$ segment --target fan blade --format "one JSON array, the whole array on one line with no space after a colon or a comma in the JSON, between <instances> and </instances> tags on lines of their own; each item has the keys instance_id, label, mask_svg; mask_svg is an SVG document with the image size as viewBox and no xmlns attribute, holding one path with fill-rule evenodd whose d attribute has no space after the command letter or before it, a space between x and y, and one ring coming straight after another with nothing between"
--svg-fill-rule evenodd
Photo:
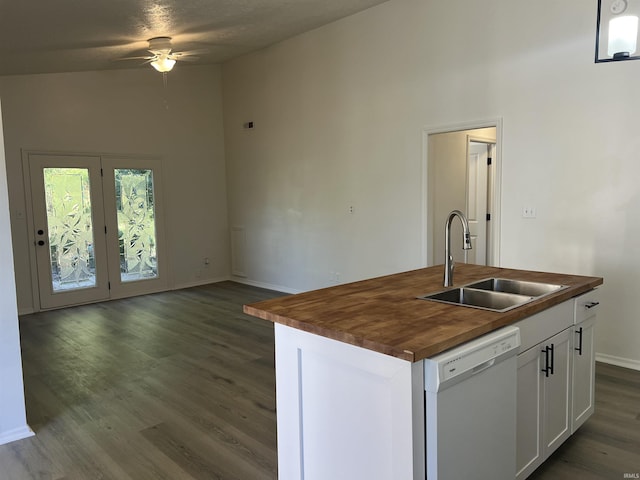
<instances>
[{"instance_id":1,"label":"fan blade","mask_svg":"<svg viewBox=\"0 0 640 480\"><path fill-rule=\"evenodd\" d=\"M126 60L143 60L141 59L147 60L151 60L156 57L152 56L133 56L131 57L124 57L116 59L117 61Z\"/></svg>"},{"instance_id":2,"label":"fan blade","mask_svg":"<svg viewBox=\"0 0 640 480\"><path fill-rule=\"evenodd\" d=\"M172 56L171 58L177 61L184 62L189 62L198 61L199 59L199 57L195 56Z\"/></svg>"},{"instance_id":3,"label":"fan blade","mask_svg":"<svg viewBox=\"0 0 640 480\"><path fill-rule=\"evenodd\" d=\"M184 56L200 55L209 53L209 49L197 49L193 50L173 52L172 53L172 54L176 54Z\"/></svg>"}]
</instances>

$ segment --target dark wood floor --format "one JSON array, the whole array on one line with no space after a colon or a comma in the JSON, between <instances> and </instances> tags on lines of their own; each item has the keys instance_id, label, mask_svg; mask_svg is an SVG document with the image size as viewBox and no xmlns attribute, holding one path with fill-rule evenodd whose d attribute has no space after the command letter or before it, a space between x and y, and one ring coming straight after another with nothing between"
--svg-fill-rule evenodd
<instances>
[{"instance_id":1,"label":"dark wood floor","mask_svg":"<svg viewBox=\"0 0 640 480\"><path fill-rule=\"evenodd\" d=\"M85 480L97 479L134 480L275 479L277 475L273 327L271 323L243 315L241 304L276 296L281 294L228 282L218 284L25 316L20 319L28 422L37 436L0 447L0 480L46 479Z\"/></svg>"},{"instance_id":2,"label":"dark wood floor","mask_svg":"<svg viewBox=\"0 0 640 480\"><path fill-rule=\"evenodd\" d=\"M0 480L84 480L103 479L126 480L275 479L277 475L273 332L272 324L241 314L242 304L280 295L278 293L228 282L213 285L25 316L20 320L28 420L38 435L0 447ZM597 413L530 478L535 479L623 479L625 473L640 474L640 372L598 364L596 393Z\"/></svg>"}]
</instances>

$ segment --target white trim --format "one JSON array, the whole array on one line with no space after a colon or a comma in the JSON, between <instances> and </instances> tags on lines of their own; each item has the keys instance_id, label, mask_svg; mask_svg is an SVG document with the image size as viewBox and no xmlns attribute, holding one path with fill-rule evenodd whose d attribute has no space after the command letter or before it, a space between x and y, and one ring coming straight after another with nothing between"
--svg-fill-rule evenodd
<instances>
[{"instance_id":1,"label":"white trim","mask_svg":"<svg viewBox=\"0 0 640 480\"><path fill-rule=\"evenodd\" d=\"M248 285L284 293L292 294L296 294L304 292L304 290L294 289L288 287L262 282L250 280L243 278L237 277L232 275L230 280L237 283Z\"/></svg>"},{"instance_id":2,"label":"white trim","mask_svg":"<svg viewBox=\"0 0 640 480\"><path fill-rule=\"evenodd\" d=\"M179 290L201 286L217 283L225 281L236 281L228 276L224 276L222 277L206 278L190 282L182 283L178 285L175 285L167 291L172 291Z\"/></svg>"},{"instance_id":3,"label":"white trim","mask_svg":"<svg viewBox=\"0 0 640 480\"><path fill-rule=\"evenodd\" d=\"M429 166L428 155L428 136L434 134L496 127L496 137L495 142L496 156L493 160L494 170L494 190L492 202L495 210L491 212L492 218L491 224L492 252L493 266L501 266L501 230L502 190L502 165L503 121L501 117L496 118L465 122L440 126L423 126L422 131L422 142L423 146L422 159L422 190L422 262L424 266L429 266L427 243L432 237L428 220L429 203L428 198L428 170Z\"/></svg>"},{"instance_id":4,"label":"white trim","mask_svg":"<svg viewBox=\"0 0 640 480\"><path fill-rule=\"evenodd\" d=\"M613 365L640 371L640 361L606 354L596 353L595 357L597 362L600 362Z\"/></svg>"},{"instance_id":5,"label":"white trim","mask_svg":"<svg viewBox=\"0 0 640 480\"><path fill-rule=\"evenodd\" d=\"M2 445L15 441L30 437L35 435L32 429L27 425L17 428L4 432L0 432L0 445Z\"/></svg>"}]
</instances>

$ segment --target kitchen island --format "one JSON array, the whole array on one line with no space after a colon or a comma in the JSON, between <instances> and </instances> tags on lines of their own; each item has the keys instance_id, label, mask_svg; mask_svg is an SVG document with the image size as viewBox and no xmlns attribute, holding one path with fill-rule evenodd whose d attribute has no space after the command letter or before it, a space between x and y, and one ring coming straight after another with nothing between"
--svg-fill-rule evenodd
<instances>
[{"instance_id":1,"label":"kitchen island","mask_svg":"<svg viewBox=\"0 0 640 480\"><path fill-rule=\"evenodd\" d=\"M463 285L491 277L560 284L565 288L503 313L422 300L418 296L445 290L442 284L443 266L438 266L376 278L246 305L244 312L275 323L279 470L280 479L410 479L425 478L428 460L425 432L424 360L505 326L542 316L540 322L551 335L573 323L574 298L591 291L602 283L602 278L517 270L460 264L455 271L455 286ZM525 331L532 330L531 324L525 324ZM548 312L559 316L558 323Z\"/></svg>"}]
</instances>

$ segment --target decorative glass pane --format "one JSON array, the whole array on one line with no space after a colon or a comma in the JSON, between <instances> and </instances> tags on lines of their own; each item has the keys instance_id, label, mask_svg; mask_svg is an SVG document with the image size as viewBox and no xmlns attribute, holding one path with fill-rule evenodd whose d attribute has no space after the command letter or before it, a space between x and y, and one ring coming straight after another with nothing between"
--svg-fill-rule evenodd
<instances>
[{"instance_id":1,"label":"decorative glass pane","mask_svg":"<svg viewBox=\"0 0 640 480\"><path fill-rule=\"evenodd\" d=\"M53 292L68 290L95 287L96 281L90 188L89 174L87 169L79 168L44 168L45 194Z\"/></svg>"},{"instance_id":2,"label":"decorative glass pane","mask_svg":"<svg viewBox=\"0 0 640 480\"><path fill-rule=\"evenodd\" d=\"M156 250L156 239L153 179L153 170L139 169L115 169L115 179L116 201L120 258L121 282L127 282L158 277Z\"/></svg>"}]
</instances>

